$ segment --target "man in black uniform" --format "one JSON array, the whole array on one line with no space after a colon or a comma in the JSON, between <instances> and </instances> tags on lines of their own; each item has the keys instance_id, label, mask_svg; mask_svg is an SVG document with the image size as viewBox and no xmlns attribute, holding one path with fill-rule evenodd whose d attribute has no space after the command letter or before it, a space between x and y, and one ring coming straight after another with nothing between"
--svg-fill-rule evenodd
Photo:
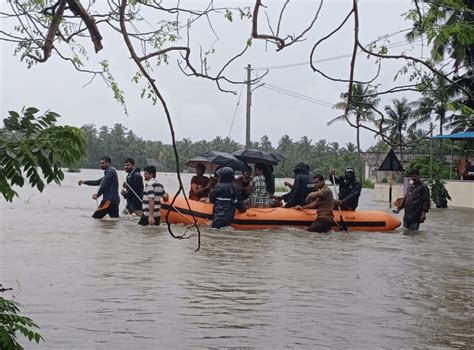
<instances>
[{"instance_id":1,"label":"man in black uniform","mask_svg":"<svg viewBox=\"0 0 474 350\"><path fill-rule=\"evenodd\" d=\"M126 199L126 207L123 214L135 214L140 217L143 213L142 208L142 202L143 192L144 186L143 179L140 173L140 168L135 167L135 161L131 158L127 158L124 162L124 169L127 174L126 178L126 182L123 183L123 188L121 192L122 196Z\"/></svg>"},{"instance_id":2,"label":"man in black uniform","mask_svg":"<svg viewBox=\"0 0 474 350\"><path fill-rule=\"evenodd\" d=\"M419 225L425 221L426 215L430 208L430 193L429 189L420 179L419 170L412 170L410 173L410 177L413 183L410 185L402 203L393 212L398 213L401 209L405 209L403 220L403 225L407 230L416 231L419 229Z\"/></svg>"},{"instance_id":3,"label":"man in black uniform","mask_svg":"<svg viewBox=\"0 0 474 350\"><path fill-rule=\"evenodd\" d=\"M361 192L362 187L359 181L355 177L354 167L348 165L345 169L345 175L339 177L335 176L335 170L332 170L329 177L331 183L335 183L339 185L338 200L334 200L336 208L340 206L341 210L348 210L353 211L357 208L359 199Z\"/></svg>"},{"instance_id":4,"label":"man in black uniform","mask_svg":"<svg viewBox=\"0 0 474 350\"><path fill-rule=\"evenodd\" d=\"M220 228L228 226L231 224L235 214L235 210L237 209L241 212L245 212L246 210L241 197L240 189L233 184L234 176L234 172L232 168L228 167L223 167L216 172L219 177L219 181L209 195L210 202L214 204L213 211L213 219L212 228Z\"/></svg>"},{"instance_id":5,"label":"man in black uniform","mask_svg":"<svg viewBox=\"0 0 474 350\"><path fill-rule=\"evenodd\" d=\"M312 177L309 173L309 165L302 163L297 163L294 169L295 178L293 184L286 181L283 184L291 189L290 192L278 198L284 200L286 204L285 205L286 208L294 207L298 205L302 206L306 205L305 200L308 194L314 191L315 188Z\"/></svg>"}]
</instances>

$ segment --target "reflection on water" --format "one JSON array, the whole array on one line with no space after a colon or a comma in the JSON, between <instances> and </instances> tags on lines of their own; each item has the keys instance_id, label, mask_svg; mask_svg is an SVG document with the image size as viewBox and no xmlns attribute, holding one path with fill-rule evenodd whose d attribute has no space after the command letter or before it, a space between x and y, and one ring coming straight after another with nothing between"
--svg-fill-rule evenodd
<instances>
[{"instance_id":1,"label":"reflection on water","mask_svg":"<svg viewBox=\"0 0 474 350\"><path fill-rule=\"evenodd\" d=\"M135 219L124 217L118 220L94 220L89 217L97 204L90 198L94 188L75 185L80 178L98 178L101 171L85 170L78 174L68 174L62 186L49 186L43 195L24 188L14 204L1 203L0 283L14 288L13 293L3 293L7 297L15 295L24 312L39 323L46 343L30 348L47 349L138 349L231 348L235 347L266 348L474 348L473 292L474 288L472 210L453 209L432 211L420 234L412 237L399 233L348 233L310 234L298 229L250 232L204 230L201 250L195 253L196 239L178 241L171 238L164 227L139 227ZM371 193L366 189L360 206L365 209L385 209L383 204L371 202ZM174 174L159 174L159 179L171 193L176 189ZM175 229L184 232L183 226Z\"/></svg>"}]
</instances>

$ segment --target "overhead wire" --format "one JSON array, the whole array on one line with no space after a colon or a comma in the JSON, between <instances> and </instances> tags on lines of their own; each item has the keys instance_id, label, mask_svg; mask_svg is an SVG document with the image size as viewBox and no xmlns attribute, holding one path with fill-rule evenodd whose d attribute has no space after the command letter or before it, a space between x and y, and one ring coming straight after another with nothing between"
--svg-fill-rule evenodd
<instances>
[{"instance_id":1,"label":"overhead wire","mask_svg":"<svg viewBox=\"0 0 474 350\"><path fill-rule=\"evenodd\" d=\"M312 97L301 94L290 90L273 85L273 84L266 83L261 87L266 87L270 89L293 97L302 99L307 101L310 102L332 108L335 105L331 103L326 101L317 99Z\"/></svg>"},{"instance_id":2,"label":"overhead wire","mask_svg":"<svg viewBox=\"0 0 474 350\"><path fill-rule=\"evenodd\" d=\"M315 99L311 97L296 93L289 90L276 87L271 86L273 85L266 84L261 86L262 87L279 93L285 95L292 97L312 103L331 108L334 106L328 102L323 101Z\"/></svg>"},{"instance_id":3,"label":"overhead wire","mask_svg":"<svg viewBox=\"0 0 474 350\"><path fill-rule=\"evenodd\" d=\"M240 104L242 94L244 86L244 84L242 84L241 87L238 99L234 112L230 128L227 136L229 139L232 131L236 116L238 108Z\"/></svg>"},{"instance_id":4,"label":"overhead wire","mask_svg":"<svg viewBox=\"0 0 474 350\"><path fill-rule=\"evenodd\" d=\"M283 69L290 68L307 65L311 63L310 61L305 61L307 62L302 62L290 64L273 66L263 67L252 67L252 70L262 70ZM314 60L313 63L320 63L327 62L344 58L352 57L352 53L349 54L344 54L317 60ZM411 43L407 43L407 41L402 41L391 44L385 46L388 48L394 48L403 46L409 44L411 45L423 41L421 40L416 40ZM356 55L362 55L367 53L360 51Z\"/></svg>"}]
</instances>

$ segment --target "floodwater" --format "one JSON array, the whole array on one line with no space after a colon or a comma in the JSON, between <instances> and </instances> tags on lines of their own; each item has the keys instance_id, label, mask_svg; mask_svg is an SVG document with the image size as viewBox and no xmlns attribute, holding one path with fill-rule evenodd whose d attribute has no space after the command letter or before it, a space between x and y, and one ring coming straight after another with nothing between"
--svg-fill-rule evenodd
<instances>
[{"instance_id":1,"label":"floodwater","mask_svg":"<svg viewBox=\"0 0 474 350\"><path fill-rule=\"evenodd\" d=\"M175 240L167 232L165 227L139 227L135 219L124 217L117 220L93 220L90 216L97 205L90 197L95 188L76 185L78 179L97 179L101 170L85 170L77 174L67 174L63 186L49 185L43 195L25 187L13 204L1 203L0 284L14 289L1 295L16 300L21 306L22 313L31 317L39 324L46 342L36 345L23 342L27 349L206 349L256 348L261 349L358 349L387 348L474 349L474 254L473 210L458 209L432 210L419 235L405 236L400 230L393 233L347 233L311 234L298 229L252 232L203 230L201 250L196 253L197 239ZM371 202L371 190L363 190L362 209L386 209L386 204ZM170 193L176 189L175 174L159 174L158 178ZM177 233L184 233L184 227L176 227Z\"/></svg>"}]
</instances>

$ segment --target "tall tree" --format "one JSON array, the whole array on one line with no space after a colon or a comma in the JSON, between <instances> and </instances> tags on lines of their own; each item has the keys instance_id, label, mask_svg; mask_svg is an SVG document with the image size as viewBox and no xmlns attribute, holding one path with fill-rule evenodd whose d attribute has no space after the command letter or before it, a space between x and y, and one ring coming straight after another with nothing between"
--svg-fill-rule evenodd
<instances>
[{"instance_id":1,"label":"tall tree","mask_svg":"<svg viewBox=\"0 0 474 350\"><path fill-rule=\"evenodd\" d=\"M377 92L368 84L357 83L353 85L351 105L349 107L349 113L355 117L357 148L357 152L361 153L360 144L360 128L361 122L374 121L374 114L372 108L377 106L379 99L372 96ZM337 103L334 108L345 111L347 107L348 94L343 92L340 96L342 101ZM329 121L327 124L329 126L338 121L345 121L345 116L341 115Z\"/></svg>"},{"instance_id":2,"label":"tall tree","mask_svg":"<svg viewBox=\"0 0 474 350\"><path fill-rule=\"evenodd\" d=\"M268 136L266 135L265 135L261 137L260 142L260 146L263 150L267 151L271 151L272 149L272 145L270 140Z\"/></svg>"},{"instance_id":3,"label":"tall tree","mask_svg":"<svg viewBox=\"0 0 474 350\"><path fill-rule=\"evenodd\" d=\"M411 108L406 98L400 99L393 99L392 101L393 107L389 106L385 106L385 110L387 115L384 119L383 124L384 124L383 129L384 131L388 131L390 137L397 140L399 144L401 157L401 161L403 161L403 133L407 128L407 124L413 117L413 113Z\"/></svg>"},{"instance_id":4,"label":"tall tree","mask_svg":"<svg viewBox=\"0 0 474 350\"><path fill-rule=\"evenodd\" d=\"M439 134L443 134L445 124L450 105L457 92L456 88L452 85L447 83L446 79L441 76L437 76L434 81L431 89L421 92L424 96L410 105L415 108L413 116L416 118L409 128L414 129L421 124L428 122L431 122L431 118L434 114L435 120L439 122Z\"/></svg>"}]
</instances>

